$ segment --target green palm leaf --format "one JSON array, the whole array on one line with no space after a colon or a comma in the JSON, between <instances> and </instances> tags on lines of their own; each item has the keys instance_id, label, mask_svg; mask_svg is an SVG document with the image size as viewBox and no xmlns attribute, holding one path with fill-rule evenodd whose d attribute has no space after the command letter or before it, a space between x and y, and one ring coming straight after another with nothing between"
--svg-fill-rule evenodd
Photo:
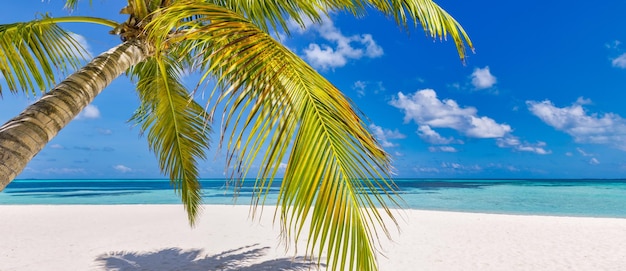
<instances>
[{"instance_id":1,"label":"green palm leaf","mask_svg":"<svg viewBox=\"0 0 626 271\"><path fill-rule=\"evenodd\" d=\"M466 32L454 18L438 5L431 0L370 0L368 1L375 8L387 15L394 18L397 23L407 28L411 19L416 27L419 23L425 32L432 38L444 39L449 35L454 41L461 59L464 60L466 55L465 48L465 42L471 48L473 48L472 42Z\"/></svg>"},{"instance_id":2,"label":"green palm leaf","mask_svg":"<svg viewBox=\"0 0 626 271\"><path fill-rule=\"evenodd\" d=\"M204 108L195 102L190 96L187 90L180 82L181 67L176 62L164 57L153 57L134 67L131 73L138 80L137 89L142 105L131 120L140 125L142 133L146 131L150 149L157 155L161 171L169 177L177 192L179 192L188 214L189 221L193 225L198 214L201 201L201 191L198 179L199 175L197 167L198 160L206 158L205 150L209 147L209 136L210 130L208 124L209 120Z\"/></svg>"},{"instance_id":3,"label":"green palm leaf","mask_svg":"<svg viewBox=\"0 0 626 271\"><path fill-rule=\"evenodd\" d=\"M56 81L55 73L78 69L82 61L88 54L77 41L72 38L70 34L55 24L52 18L45 16L41 19L29 22L0 25L0 71L6 80L7 86L11 92L24 91L34 94L52 87Z\"/></svg>"},{"instance_id":4,"label":"green palm leaf","mask_svg":"<svg viewBox=\"0 0 626 271\"><path fill-rule=\"evenodd\" d=\"M356 16L360 16L368 12L372 8L380 11L386 15L393 18L400 25L408 29L408 25L412 20L415 26L421 23L423 30L433 38L444 39L449 35L455 43L460 57L464 60L466 54L465 50L466 44L472 49L472 44L466 32L456 20L432 0L320 0L316 1L308 0L278 1L219 0L205 1L223 6L243 15L265 31L269 30L289 32L287 22L290 18L304 27L306 19L319 23L323 16L328 16L329 13L339 11L348 12Z\"/></svg>"},{"instance_id":5,"label":"green palm leaf","mask_svg":"<svg viewBox=\"0 0 626 271\"><path fill-rule=\"evenodd\" d=\"M240 178L247 176L250 170L260 163L253 200L255 209L264 200L280 170L285 169L275 215L287 240L296 241L307 235L307 255L327 255L326 262L330 269L377 270L375 247L379 231L389 234L382 220L384 212L395 222L389 206L397 206L400 201L391 178L390 158L370 134L361 115L341 92L300 58L270 36L268 30L288 32L288 20L292 19L304 27L308 20L318 22L333 12L348 12L358 17L376 9L408 29L411 20L416 27L419 23L430 37L442 39L451 36L456 45L461 59L465 59L465 46L472 45L466 33L452 17L431 0L185 0L129 0L122 13L129 15L128 21L120 24L106 19L85 17L43 18L34 22L0 25L0 69L11 91L23 90L32 93L52 87L57 72L77 68L84 52L78 43L54 23L79 21L108 25L124 40L132 40L142 59L148 59L129 71L136 82L141 105L132 119L147 136L150 148L157 156L161 171L169 177L176 190L180 193L192 226L199 211L201 200L197 161L205 158L205 150L209 145L209 122L213 118L193 98L180 79L181 71L200 70L202 75L198 85L216 81L216 99L209 98L212 115L223 105L221 145L227 149L227 166L233 166L233 176ZM66 8L75 9L79 0L66 0ZM90 101L101 89L89 98L82 93L82 100ZM310 223L309 231L304 230L304 223Z\"/></svg>"},{"instance_id":6,"label":"green palm leaf","mask_svg":"<svg viewBox=\"0 0 626 271\"><path fill-rule=\"evenodd\" d=\"M357 10L357 5L362 8L360 1L346 0L325 1L305 0L283 1L273 1L275 0L263 1L231 0L208 0L207 2L222 6L240 14L248 19L266 32L270 30L290 32L287 23L288 19L293 19L303 27L306 20L311 20L314 22L321 22L322 16L327 16L329 11L338 10L349 10L356 14Z\"/></svg>"},{"instance_id":7,"label":"green palm leaf","mask_svg":"<svg viewBox=\"0 0 626 271\"><path fill-rule=\"evenodd\" d=\"M65 7L66 8L70 10L72 10L76 8L78 4L79 0L66 0ZM92 2L92 0L90 0L90 5Z\"/></svg>"},{"instance_id":8,"label":"green palm leaf","mask_svg":"<svg viewBox=\"0 0 626 271\"><path fill-rule=\"evenodd\" d=\"M224 90L219 99L227 104L224 114L224 132L231 131L229 138L225 139L231 158L230 162L245 175L260 154L263 162L257 181L258 197L264 196L287 153L290 154L279 196L280 220L286 238L298 240L302 232L303 222L310 216L309 253L318 255L325 249L328 256L327 262L334 268L345 267L351 270L376 270L373 238L376 224L386 231L376 207L380 206L390 215L386 200L379 193L386 194L392 203L397 201L393 197L394 186L385 180L389 177L389 157L379 146L349 102L337 89L302 60L245 18L227 9L210 4L196 3L184 3L161 10L161 17L153 20L148 27L156 48L164 48L167 42L178 42L162 33L179 33L180 48L186 48L190 54L201 56L207 69L204 79L215 76ZM181 21L193 14L197 18L192 21Z\"/></svg>"}]
</instances>

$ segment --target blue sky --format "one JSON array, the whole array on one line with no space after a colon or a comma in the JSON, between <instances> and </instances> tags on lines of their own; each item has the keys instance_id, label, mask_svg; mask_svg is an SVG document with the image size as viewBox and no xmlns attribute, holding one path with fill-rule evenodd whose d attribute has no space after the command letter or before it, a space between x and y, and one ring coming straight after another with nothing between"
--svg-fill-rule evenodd
<instances>
[{"instance_id":1,"label":"blue sky","mask_svg":"<svg viewBox=\"0 0 626 271\"><path fill-rule=\"evenodd\" d=\"M397 178L626 178L626 60L626 1L604 1L600 4L579 4L569 1L437 1L464 26L476 48L463 66L452 42L429 39L419 27L405 31L383 16L373 12L359 20L343 14L334 14L321 25L312 25L305 30L294 28L291 38L282 38L283 43L303 58L345 93L369 117L371 130L393 157ZM65 128L28 166L18 178L161 178L156 160L138 130L127 122L139 102L127 78L118 78L76 119ZM26 0L7 3L1 17L1 23L30 20L39 13L48 12L53 16L67 15L61 0ZM90 52L96 55L119 43L119 39L108 34L108 29L101 26L71 24L64 26L82 37ZM125 18L118 14L122 1L100 0L89 6L87 0L72 14L102 16L120 21ZM5 92L0 103L0 121L4 122L18 113L36 98ZM215 149L199 167L202 177L224 177L223 154Z\"/></svg>"}]
</instances>

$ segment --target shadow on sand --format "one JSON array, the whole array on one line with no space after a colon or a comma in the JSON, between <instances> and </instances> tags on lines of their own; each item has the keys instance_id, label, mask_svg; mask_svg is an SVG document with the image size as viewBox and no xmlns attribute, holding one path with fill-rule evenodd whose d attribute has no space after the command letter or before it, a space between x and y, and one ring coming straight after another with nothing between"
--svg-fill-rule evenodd
<instances>
[{"instance_id":1,"label":"shadow on sand","mask_svg":"<svg viewBox=\"0 0 626 271\"><path fill-rule=\"evenodd\" d=\"M268 247L262 247L258 244L252 245L226 251L213 255L206 255L202 249L197 249L185 250L178 248L169 248L153 252L110 252L99 256L96 260L96 264L107 270L124 271L155 270L172 271L176 270L203 271L282 271L319 270L315 261L306 260L304 257L282 258L268 260L259 262L259 258L263 257L270 248Z\"/></svg>"}]
</instances>

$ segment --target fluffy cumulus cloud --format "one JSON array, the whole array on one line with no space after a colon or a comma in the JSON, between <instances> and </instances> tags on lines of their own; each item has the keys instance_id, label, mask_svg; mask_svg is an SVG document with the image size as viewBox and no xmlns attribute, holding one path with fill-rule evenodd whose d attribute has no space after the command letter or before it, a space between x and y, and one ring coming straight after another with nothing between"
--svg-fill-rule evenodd
<instances>
[{"instance_id":1,"label":"fluffy cumulus cloud","mask_svg":"<svg viewBox=\"0 0 626 271\"><path fill-rule=\"evenodd\" d=\"M613 59L612 60L612 66L615 67L619 68L626 69L626 53L624 53L619 56Z\"/></svg>"},{"instance_id":2,"label":"fluffy cumulus cloud","mask_svg":"<svg viewBox=\"0 0 626 271\"><path fill-rule=\"evenodd\" d=\"M483 68L475 68L471 76L471 82L473 86L477 89L485 89L493 87L496 83L497 81L496 77L492 75L488 66L487 66Z\"/></svg>"},{"instance_id":3,"label":"fluffy cumulus cloud","mask_svg":"<svg viewBox=\"0 0 626 271\"><path fill-rule=\"evenodd\" d=\"M502 148L512 148L515 150L522 152L530 152L543 155L552 153L551 151L545 149L546 143L544 142L540 142L532 144L527 142L523 142L518 139L520 138L513 136L509 135L502 138L497 138L497 145Z\"/></svg>"},{"instance_id":4,"label":"fluffy cumulus cloud","mask_svg":"<svg viewBox=\"0 0 626 271\"><path fill-rule=\"evenodd\" d=\"M570 106L562 107L557 107L550 100L540 101L527 101L526 103L530 112L549 125L572 136L576 142L584 143L603 144L611 145L620 149L626 151L626 121L618 115L613 113L600 114L587 112L583 106L591 101L580 98Z\"/></svg>"},{"instance_id":5,"label":"fluffy cumulus cloud","mask_svg":"<svg viewBox=\"0 0 626 271\"><path fill-rule=\"evenodd\" d=\"M402 139L406 137L405 135L401 133L397 130L393 130L385 129L381 127L374 124L370 124L369 127L373 134L376 139L380 141L381 145L384 147L394 147L398 145L389 141L389 140L394 139Z\"/></svg>"},{"instance_id":6,"label":"fluffy cumulus cloud","mask_svg":"<svg viewBox=\"0 0 626 271\"><path fill-rule=\"evenodd\" d=\"M361 34L346 36L339 30L329 18L324 18L320 24L314 24L309 20L304 21L301 26L292 20L289 23L289 28L293 31L301 34L308 31L318 34L325 42L321 44L315 43L311 43L303 51L304 57L313 67L324 70L341 67L347 64L348 60L355 59L360 59L364 57L371 58L381 57L384 53L383 49L375 41L371 34Z\"/></svg>"},{"instance_id":7,"label":"fluffy cumulus cloud","mask_svg":"<svg viewBox=\"0 0 626 271\"><path fill-rule=\"evenodd\" d=\"M421 127L428 126L428 128L420 128L423 135L432 140L446 140L431 133L428 129L435 128L451 128L471 138L498 138L504 136L512 131L511 127L506 124L500 124L488 117L482 116L478 116L476 108L472 107L461 107L453 100L448 99L444 100L438 99L435 91L431 89L423 89L412 94L406 95L401 92L391 100L390 104L395 107L401 109L405 113L404 121L407 122L413 121Z\"/></svg>"},{"instance_id":8,"label":"fluffy cumulus cloud","mask_svg":"<svg viewBox=\"0 0 626 271\"><path fill-rule=\"evenodd\" d=\"M96 119L100 117L100 112L97 106L90 104L86 106L77 117L77 119Z\"/></svg>"},{"instance_id":9,"label":"fluffy cumulus cloud","mask_svg":"<svg viewBox=\"0 0 626 271\"><path fill-rule=\"evenodd\" d=\"M462 144L463 142L459 140L455 140L454 138L450 137L451 138L446 138L442 136L431 128L430 126L426 125L422 125L418 127L418 129L417 134L425 141L431 144L448 144L457 143Z\"/></svg>"}]
</instances>

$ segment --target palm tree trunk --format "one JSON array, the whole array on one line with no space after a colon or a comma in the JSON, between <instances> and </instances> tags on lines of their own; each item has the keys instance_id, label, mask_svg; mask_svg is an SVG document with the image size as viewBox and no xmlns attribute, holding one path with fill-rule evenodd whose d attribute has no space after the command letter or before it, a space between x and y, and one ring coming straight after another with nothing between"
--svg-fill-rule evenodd
<instances>
[{"instance_id":1,"label":"palm tree trunk","mask_svg":"<svg viewBox=\"0 0 626 271\"><path fill-rule=\"evenodd\" d=\"M39 100L26 108L23 112L0 127L0 192L4 189L26 166L31 159L63 128L81 112L111 81L119 76L129 68L146 59L150 54L143 43L135 42L126 42L98 56L84 67L67 78L47 93Z\"/></svg>"}]
</instances>

